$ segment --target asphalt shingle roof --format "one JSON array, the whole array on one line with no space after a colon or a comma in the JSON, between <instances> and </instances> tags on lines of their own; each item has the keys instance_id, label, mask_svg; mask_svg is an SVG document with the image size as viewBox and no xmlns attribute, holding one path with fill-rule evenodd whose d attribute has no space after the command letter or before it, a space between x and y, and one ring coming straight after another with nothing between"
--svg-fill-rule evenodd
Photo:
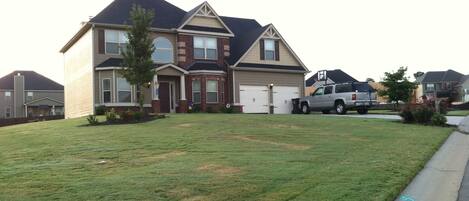
<instances>
[{"instance_id":1,"label":"asphalt shingle roof","mask_svg":"<svg viewBox=\"0 0 469 201\"><path fill-rule=\"evenodd\" d=\"M424 79L423 77L422 83L431 83L446 82L450 81L459 82L464 75L460 73L453 70L448 70L446 71L431 71L426 73Z\"/></svg>"},{"instance_id":2,"label":"asphalt shingle roof","mask_svg":"<svg viewBox=\"0 0 469 201\"><path fill-rule=\"evenodd\" d=\"M189 66L188 69L189 71L196 70L207 70L218 71L222 71L223 69L223 68L219 66L216 62L195 62Z\"/></svg>"},{"instance_id":3,"label":"asphalt shingle roof","mask_svg":"<svg viewBox=\"0 0 469 201\"><path fill-rule=\"evenodd\" d=\"M328 70L327 73L327 77L336 83L357 82L359 81L357 80L351 76L339 69L336 70ZM306 85L307 86L312 86L316 81L317 83L318 74L316 73L308 79L307 78Z\"/></svg>"},{"instance_id":4,"label":"asphalt shingle roof","mask_svg":"<svg viewBox=\"0 0 469 201\"><path fill-rule=\"evenodd\" d=\"M18 74L19 73L24 76L25 82L25 90L64 90L64 86L52 80L33 71L15 71L1 78L0 79L0 89L14 90L14 76Z\"/></svg>"}]
</instances>

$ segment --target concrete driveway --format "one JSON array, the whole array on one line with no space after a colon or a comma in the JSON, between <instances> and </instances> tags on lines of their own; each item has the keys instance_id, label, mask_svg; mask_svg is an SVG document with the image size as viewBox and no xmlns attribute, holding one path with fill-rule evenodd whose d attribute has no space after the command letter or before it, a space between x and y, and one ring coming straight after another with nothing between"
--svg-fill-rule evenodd
<instances>
[{"instance_id":1,"label":"concrete driveway","mask_svg":"<svg viewBox=\"0 0 469 201\"><path fill-rule=\"evenodd\" d=\"M374 114L360 115L356 114L358 115L334 115L332 116L347 117L364 118L383 119L396 120L400 120L401 118L400 116L396 115L380 115ZM448 120L448 122L447 122L449 125L458 126L462 121L465 117L455 116L446 116Z\"/></svg>"}]
</instances>

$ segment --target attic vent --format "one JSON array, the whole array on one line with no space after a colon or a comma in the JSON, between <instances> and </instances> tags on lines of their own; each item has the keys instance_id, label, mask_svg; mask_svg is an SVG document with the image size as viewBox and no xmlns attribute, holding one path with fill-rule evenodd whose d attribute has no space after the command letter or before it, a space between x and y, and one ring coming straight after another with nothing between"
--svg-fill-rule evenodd
<instances>
[{"instance_id":1,"label":"attic vent","mask_svg":"<svg viewBox=\"0 0 469 201\"><path fill-rule=\"evenodd\" d=\"M17 73L17 76L21 76L21 73Z\"/></svg>"}]
</instances>

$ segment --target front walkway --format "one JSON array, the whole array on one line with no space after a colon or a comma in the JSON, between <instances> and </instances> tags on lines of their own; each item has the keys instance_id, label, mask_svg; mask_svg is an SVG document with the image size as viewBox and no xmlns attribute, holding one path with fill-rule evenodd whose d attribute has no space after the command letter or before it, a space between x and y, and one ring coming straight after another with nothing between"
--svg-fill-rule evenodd
<instances>
[{"instance_id":1,"label":"front walkway","mask_svg":"<svg viewBox=\"0 0 469 201\"><path fill-rule=\"evenodd\" d=\"M358 115L333 115L336 116L347 117L366 118L384 119L395 120L400 120L401 118L400 116L396 115L382 115L374 114L360 115L356 114ZM448 121L447 124L454 126L458 126L462 121L464 118L465 117L457 116L446 116Z\"/></svg>"}]
</instances>

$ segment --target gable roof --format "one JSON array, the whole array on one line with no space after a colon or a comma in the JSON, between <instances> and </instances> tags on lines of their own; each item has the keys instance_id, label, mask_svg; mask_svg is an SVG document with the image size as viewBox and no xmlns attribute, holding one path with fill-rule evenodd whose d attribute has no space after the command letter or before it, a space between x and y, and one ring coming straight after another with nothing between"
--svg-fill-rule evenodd
<instances>
[{"instance_id":1,"label":"gable roof","mask_svg":"<svg viewBox=\"0 0 469 201\"><path fill-rule=\"evenodd\" d=\"M234 33L231 30L224 22L221 18L216 12L210 5L207 1L206 1L201 4L187 13L186 14L181 21L179 28L178 26L178 31L182 31L181 32L185 30L194 31L199 32L197 31L202 31L215 32L227 34L226 36L234 37ZM187 23L189 23L191 19L192 19L197 16L197 14L202 10L200 9L205 9L209 10L210 14L213 14L209 17L213 17L216 19L221 23L224 28L223 29L219 29L214 31L213 28L206 30L197 30L193 28L196 26L187 26ZM221 31L224 30L225 32Z\"/></svg>"},{"instance_id":2,"label":"gable roof","mask_svg":"<svg viewBox=\"0 0 469 201\"><path fill-rule=\"evenodd\" d=\"M1 78L0 79L0 89L13 90L14 90L14 76L18 74L19 73L24 76L25 86L25 90L64 90L64 87L56 82L33 71L15 71Z\"/></svg>"},{"instance_id":3,"label":"gable roof","mask_svg":"<svg viewBox=\"0 0 469 201\"><path fill-rule=\"evenodd\" d=\"M337 70L328 70L327 73L327 78L331 80L336 83L356 82L358 82L358 80L357 80L348 74L339 69L335 69ZM318 81L318 73L316 73L308 79L306 81L306 86L311 86Z\"/></svg>"},{"instance_id":4,"label":"gable roof","mask_svg":"<svg viewBox=\"0 0 469 201\"><path fill-rule=\"evenodd\" d=\"M449 70L445 71L431 71L426 73L424 79L423 77L422 83L428 83L447 82L459 82L464 75L460 73L453 70Z\"/></svg>"}]
</instances>

